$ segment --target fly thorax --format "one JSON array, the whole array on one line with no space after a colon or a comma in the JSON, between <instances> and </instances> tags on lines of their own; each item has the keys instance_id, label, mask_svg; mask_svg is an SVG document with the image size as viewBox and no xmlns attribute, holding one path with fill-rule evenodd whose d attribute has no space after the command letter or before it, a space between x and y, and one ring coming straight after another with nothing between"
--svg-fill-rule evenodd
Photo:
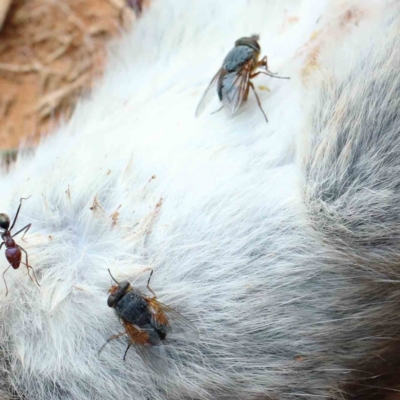
<instances>
[{"instance_id":1,"label":"fly thorax","mask_svg":"<svg viewBox=\"0 0 400 400\"><path fill-rule=\"evenodd\" d=\"M124 319L133 324L142 325L146 323L149 323L151 315L146 301L142 296L132 291L124 295L115 306L115 309L119 317Z\"/></svg>"},{"instance_id":2,"label":"fly thorax","mask_svg":"<svg viewBox=\"0 0 400 400\"><path fill-rule=\"evenodd\" d=\"M255 50L248 46L237 46L231 50L225 58L223 64L223 68L229 72L237 71L242 66L248 61L253 58L254 58Z\"/></svg>"}]
</instances>

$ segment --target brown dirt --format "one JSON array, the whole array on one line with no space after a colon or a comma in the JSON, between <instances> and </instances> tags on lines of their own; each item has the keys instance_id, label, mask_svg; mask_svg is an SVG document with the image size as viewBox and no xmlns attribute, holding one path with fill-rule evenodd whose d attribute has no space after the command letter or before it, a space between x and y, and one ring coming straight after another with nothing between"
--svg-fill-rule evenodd
<instances>
[{"instance_id":1,"label":"brown dirt","mask_svg":"<svg viewBox=\"0 0 400 400\"><path fill-rule=\"evenodd\" d=\"M142 1L138 0L13 0L0 33L0 150L17 148L22 139L32 144L36 143L40 135L51 129L59 117L69 118L79 96L90 89L93 80L101 74L105 59L105 44L112 38L118 35L122 28L130 25L135 19L135 13L142 7Z\"/></svg>"}]
</instances>

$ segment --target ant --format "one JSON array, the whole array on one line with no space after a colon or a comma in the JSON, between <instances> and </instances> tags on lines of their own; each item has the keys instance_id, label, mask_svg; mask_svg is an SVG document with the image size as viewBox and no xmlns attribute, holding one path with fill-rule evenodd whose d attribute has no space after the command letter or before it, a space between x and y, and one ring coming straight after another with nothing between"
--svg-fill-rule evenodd
<instances>
[{"instance_id":1,"label":"ant","mask_svg":"<svg viewBox=\"0 0 400 400\"><path fill-rule=\"evenodd\" d=\"M30 196L29 197L20 199L20 204L18 208L11 227L10 226L10 219L8 215L4 213L0 213L0 229L2 229L1 237L3 241L0 246L0 251L4 244L6 248L5 254L7 259L10 264L8 268L4 271L3 275L3 279L6 287L6 297L8 294L8 287L4 276L11 266L14 269L18 269L21 263L27 267L29 277L33 282L29 269L32 269L35 280L38 286L40 286L37 279L33 267L29 265L28 258L28 254L25 249L20 246L16 244L13 238L14 237L24 231L25 231L21 239L23 239L25 235L31 226L31 224L27 225L13 235L11 235L11 232L14 227L18 217L22 204L22 200L27 200ZM21 261L22 257L22 251L25 253L26 259L25 263Z\"/></svg>"}]
</instances>

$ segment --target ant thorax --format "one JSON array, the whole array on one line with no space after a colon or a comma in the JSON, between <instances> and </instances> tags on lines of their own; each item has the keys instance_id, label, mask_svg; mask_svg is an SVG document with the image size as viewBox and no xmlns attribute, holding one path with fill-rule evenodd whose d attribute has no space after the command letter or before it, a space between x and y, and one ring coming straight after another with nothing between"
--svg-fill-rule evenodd
<instances>
[{"instance_id":1,"label":"ant thorax","mask_svg":"<svg viewBox=\"0 0 400 400\"><path fill-rule=\"evenodd\" d=\"M16 246L16 244L14 240L11 236L7 235L10 233L7 231L6 232L2 234L3 239L5 243L6 248L11 248Z\"/></svg>"}]
</instances>

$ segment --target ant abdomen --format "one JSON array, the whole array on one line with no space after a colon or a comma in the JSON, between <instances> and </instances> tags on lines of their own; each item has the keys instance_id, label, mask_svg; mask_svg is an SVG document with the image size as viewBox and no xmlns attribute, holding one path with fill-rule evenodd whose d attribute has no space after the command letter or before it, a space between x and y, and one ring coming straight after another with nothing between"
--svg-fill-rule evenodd
<instances>
[{"instance_id":1,"label":"ant abdomen","mask_svg":"<svg viewBox=\"0 0 400 400\"><path fill-rule=\"evenodd\" d=\"M18 269L21 263L22 253L19 247L15 246L16 247L8 248L6 249L5 254L8 261L12 267L14 269Z\"/></svg>"}]
</instances>

